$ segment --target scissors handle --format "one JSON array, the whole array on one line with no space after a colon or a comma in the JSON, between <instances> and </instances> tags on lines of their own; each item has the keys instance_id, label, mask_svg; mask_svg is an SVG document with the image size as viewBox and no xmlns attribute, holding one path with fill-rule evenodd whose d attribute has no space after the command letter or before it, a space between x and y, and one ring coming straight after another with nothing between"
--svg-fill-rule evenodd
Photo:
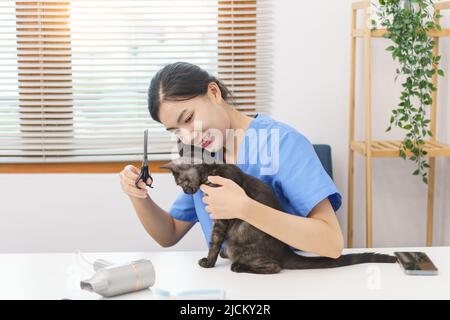
<instances>
[{"instance_id":1,"label":"scissors handle","mask_svg":"<svg viewBox=\"0 0 450 320\"><path fill-rule=\"evenodd\" d=\"M139 176L135 183L136 187L140 189L143 189L138 186L138 182L142 179L145 184L151 188L153 188L152 183L153 183L153 179L150 174L149 171L148 165L144 165L141 167L141 171ZM149 184L147 181L149 177L151 180L151 182Z\"/></svg>"}]
</instances>

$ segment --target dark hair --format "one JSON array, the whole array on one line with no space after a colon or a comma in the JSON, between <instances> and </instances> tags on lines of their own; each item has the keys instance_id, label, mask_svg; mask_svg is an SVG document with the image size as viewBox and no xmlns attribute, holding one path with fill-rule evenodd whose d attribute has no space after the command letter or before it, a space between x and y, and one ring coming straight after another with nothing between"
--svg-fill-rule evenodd
<instances>
[{"instance_id":1,"label":"dark hair","mask_svg":"<svg viewBox=\"0 0 450 320\"><path fill-rule=\"evenodd\" d=\"M163 101L185 101L207 93L209 83L214 82L219 86L221 93L223 99L235 106L234 98L230 92L221 81L198 66L187 62L175 62L164 67L158 71L152 79L148 91L148 107L151 117L156 121L161 123L159 116L160 106Z\"/></svg>"}]
</instances>

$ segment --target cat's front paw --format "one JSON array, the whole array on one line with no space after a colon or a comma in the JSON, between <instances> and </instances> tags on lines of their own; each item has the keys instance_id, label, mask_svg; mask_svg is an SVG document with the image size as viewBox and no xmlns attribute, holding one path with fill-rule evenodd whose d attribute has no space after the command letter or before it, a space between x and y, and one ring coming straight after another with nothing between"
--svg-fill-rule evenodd
<instances>
[{"instance_id":1,"label":"cat's front paw","mask_svg":"<svg viewBox=\"0 0 450 320\"><path fill-rule=\"evenodd\" d=\"M210 268L214 267L214 262L213 262L209 260L205 256L205 258L200 259L198 262L201 267L206 268Z\"/></svg>"}]
</instances>

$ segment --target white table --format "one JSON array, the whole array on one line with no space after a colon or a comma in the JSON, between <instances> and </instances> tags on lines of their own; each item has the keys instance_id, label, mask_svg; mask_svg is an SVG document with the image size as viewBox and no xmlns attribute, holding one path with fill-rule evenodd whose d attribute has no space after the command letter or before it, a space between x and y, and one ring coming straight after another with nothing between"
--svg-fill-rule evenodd
<instances>
[{"instance_id":1,"label":"white table","mask_svg":"<svg viewBox=\"0 0 450 320\"><path fill-rule=\"evenodd\" d=\"M198 266L197 262L206 252L91 253L83 254L90 261L101 258L117 262L126 262L143 258L151 258L156 271L156 287L168 290L185 290L219 288L226 290L226 299L403 299L450 299L450 247L432 247L424 248L345 249L344 253L371 251L391 254L395 251L425 251L440 270L438 276L407 276L398 264L363 264L332 269L314 270L286 270L274 275L260 275L231 272L229 260L219 258L216 268L204 269ZM93 273L92 267L81 259L74 252L64 254L0 254L0 299L97 299L102 298L94 293L80 290L78 281L89 278ZM150 289L139 292L124 295L113 299L157 299Z\"/></svg>"}]
</instances>

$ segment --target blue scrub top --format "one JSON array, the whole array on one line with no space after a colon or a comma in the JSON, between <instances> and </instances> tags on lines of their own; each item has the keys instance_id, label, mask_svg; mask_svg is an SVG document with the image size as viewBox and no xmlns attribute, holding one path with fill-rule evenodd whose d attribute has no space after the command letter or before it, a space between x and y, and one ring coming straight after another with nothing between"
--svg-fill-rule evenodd
<instances>
[{"instance_id":1,"label":"blue scrub top","mask_svg":"<svg viewBox=\"0 0 450 320\"><path fill-rule=\"evenodd\" d=\"M252 120L245 132L244 139L238 149L237 161L236 165L246 173L258 178L270 186L279 200L283 212L306 217L315 206L327 196L335 212L339 209L342 203L342 196L333 181L323 167L310 141L303 135L291 126L277 121L266 115L257 114ZM170 215L179 220L200 222L208 247L210 241L212 226L212 222L202 200L204 195L203 191L199 190L194 194L190 195L180 192L169 211Z\"/></svg>"}]
</instances>

